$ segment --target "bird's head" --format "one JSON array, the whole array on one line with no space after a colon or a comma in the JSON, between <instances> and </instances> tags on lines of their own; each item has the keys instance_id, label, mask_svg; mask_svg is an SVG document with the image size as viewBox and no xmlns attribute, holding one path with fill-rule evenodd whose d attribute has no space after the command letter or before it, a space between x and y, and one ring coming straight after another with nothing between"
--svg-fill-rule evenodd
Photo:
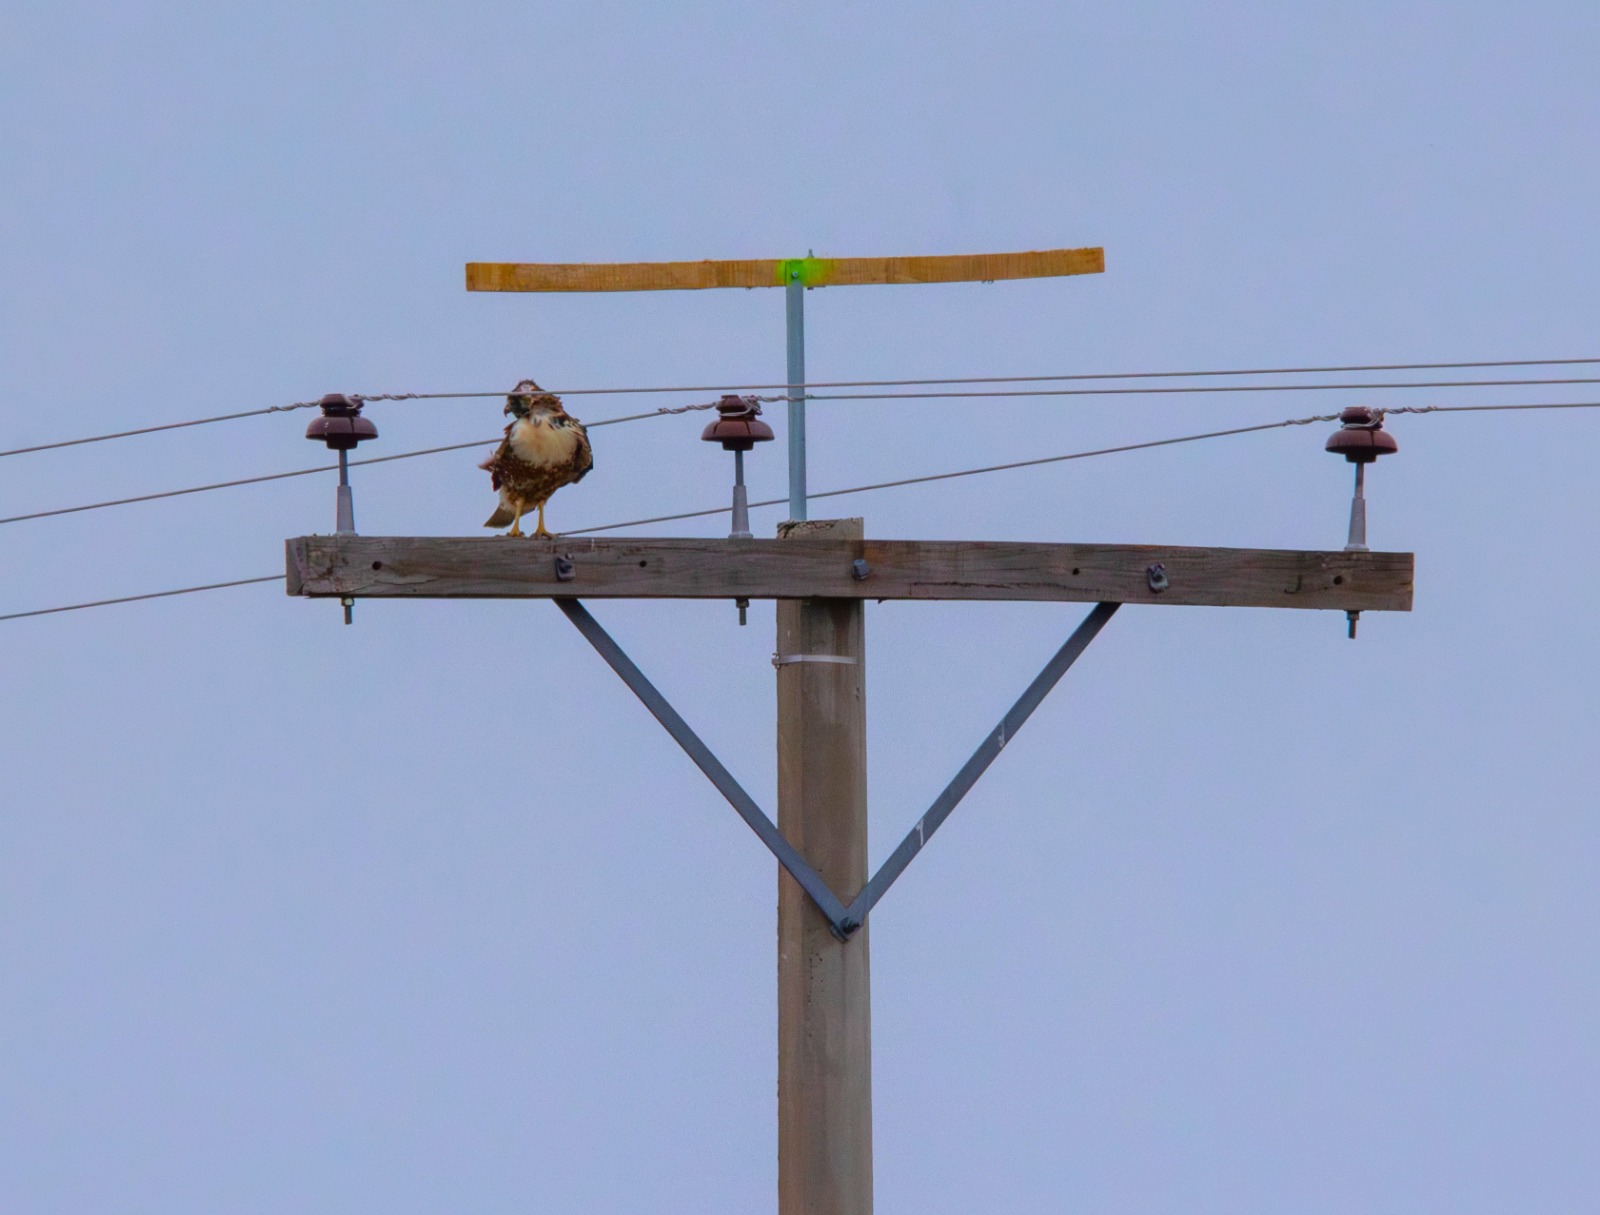
<instances>
[{"instance_id":1,"label":"bird's head","mask_svg":"<svg viewBox=\"0 0 1600 1215\"><path fill-rule=\"evenodd\" d=\"M553 406L559 411L559 400L542 389L532 379L526 379L519 382L507 399L504 413L518 419L526 418L535 408L548 410Z\"/></svg>"}]
</instances>

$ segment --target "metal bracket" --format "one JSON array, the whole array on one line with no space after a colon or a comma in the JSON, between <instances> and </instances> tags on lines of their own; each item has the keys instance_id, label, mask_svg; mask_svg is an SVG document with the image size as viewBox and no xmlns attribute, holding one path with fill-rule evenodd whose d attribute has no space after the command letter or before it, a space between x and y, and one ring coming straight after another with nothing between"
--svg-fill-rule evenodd
<instances>
[{"instance_id":1,"label":"metal bracket","mask_svg":"<svg viewBox=\"0 0 1600 1215\"><path fill-rule=\"evenodd\" d=\"M850 656L819 654L784 654L774 653L771 661L775 668L792 664L811 663L845 665L857 665L857 659Z\"/></svg>"},{"instance_id":2,"label":"metal bracket","mask_svg":"<svg viewBox=\"0 0 1600 1215\"><path fill-rule=\"evenodd\" d=\"M842 900L835 895L818 872L793 847L753 799L577 599L558 598L553 601L656 718L818 906L836 933L843 936L849 916Z\"/></svg>"},{"instance_id":3,"label":"metal bracket","mask_svg":"<svg viewBox=\"0 0 1600 1215\"><path fill-rule=\"evenodd\" d=\"M1121 605L1103 602L1096 605L943 790L849 906L848 915L857 928L973 786Z\"/></svg>"},{"instance_id":4,"label":"metal bracket","mask_svg":"<svg viewBox=\"0 0 1600 1215\"><path fill-rule=\"evenodd\" d=\"M618 645L577 599L555 598L554 602L715 786L819 908L835 936L846 941L858 931L874 907L1121 605L1104 602L1096 605L981 744L848 907L797 850ZM773 662L855 662L845 655L774 655Z\"/></svg>"}]
</instances>

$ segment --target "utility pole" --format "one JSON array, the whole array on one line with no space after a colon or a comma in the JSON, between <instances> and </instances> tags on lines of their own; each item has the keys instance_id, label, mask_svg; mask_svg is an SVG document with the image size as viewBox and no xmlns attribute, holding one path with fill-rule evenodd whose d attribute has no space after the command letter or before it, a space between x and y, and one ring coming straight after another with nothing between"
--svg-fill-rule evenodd
<instances>
[{"instance_id":1,"label":"utility pole","mask_svg":"<svg viewBox=\"0 0 1600 1215\"><path fill-rule=\"evenodd\" d=\"M873 1206L872 1153L870 976L867 928L845 941L794 879L780 869L778 880L778 1215L870 1215ZM860 599L821 597L777 600L777 670L778 828L832 888L852 898L867 882L864 602ZM861 519L787 523L779 534L789 543L809 539L862 540Z\"/></svg>"},{"instance_id":2,"label":"utility pole","mask_svg":"<svg viewBox=\"0 0 1600 1215\"><path fill-rule=\"evenodd\" d=\"M871 911L1122 603L1146 607L1219 606L1346 611L1409 611L1414 563L1410 553L1185 548L1156 546L864 539L860 519L786 523L779 539L563 538L510 541L500 538L309 536L287 544L287 592L311 598L550 598L667 730L779 861L779 1215L869 1215L872 1208L870 999L867 921ZM881 865L866 882L865 657L863 617L865 600L1088 602L1096 605ZM775 825L585 607L583 601L614 598L771 599L777 600L778 821Z\"/></svg>"},{"instance_id":3,"label":"utility pole","mask_svg":"<svg viewBox=\"0 0 1600 1215\"><path fill-rule=\"evenodd\" d=\"M310 598L550 598L684 750L779 862L778 917L779 1215L870 1215L873 1205L870 981L867 921L870 912L1121 605L1273 607L1347 612L1411 610L1413 556L1351 548L1343 552L1010 542L866 540L861 519L806 520L804 290L821 286L978 281L1096 273L1105 267L1099 248L967 256L564 265L473 263L466 266L469 291L625 291L782 286L787 296L790 516L776 540L753 539L737 522L730 539L558 537L509 541L500 538L309 536L287 541L287 592ZM1089 603L1094 607L868 881L864 608L867 599ZM776 825L584 606L584 599L686 598L777 602L778 810Z\"/></svg>"}]
</instances>

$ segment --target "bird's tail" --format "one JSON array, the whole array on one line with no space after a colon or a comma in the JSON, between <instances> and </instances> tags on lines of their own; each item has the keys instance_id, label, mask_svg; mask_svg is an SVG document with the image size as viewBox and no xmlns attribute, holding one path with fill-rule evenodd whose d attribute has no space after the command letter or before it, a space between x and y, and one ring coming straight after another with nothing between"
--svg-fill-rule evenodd
<instances>
[{"instance_id":1,"label":"bird's tail","mask_svg":"<svg viewBox=\"0 0 1600 1215\"><path fill-rule=\"evenodd\" d=\"M515 513L509 508L502 505L493 513L483 526L487 528L497 528L510 525L515 520Z\"/></svg>"}]
</instances>

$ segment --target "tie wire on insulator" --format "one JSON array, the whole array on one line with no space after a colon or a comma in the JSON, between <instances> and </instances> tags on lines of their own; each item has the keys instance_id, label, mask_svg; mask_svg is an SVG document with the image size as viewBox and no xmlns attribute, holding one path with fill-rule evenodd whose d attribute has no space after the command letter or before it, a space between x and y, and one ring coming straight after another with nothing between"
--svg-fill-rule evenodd
<instances>
[{"instance_id":1,"label":"tie wire on insulator","mask_svg":"<svg viewBox=\"0 0 1600 1215\"><path fill-rule=\"evenodd\" d=\"M1325 450L1342 456L1355 467L1354 487L1345 552L1368 552L1365 486L1365 468L1382 456L1398 451L1397 439L1383 428L1383 410L1353 405L1344 409L1338 417L1342 427L1326 441ZM1355 640L1360 611L1346 611L1348 638Z\"/></svg>"},{"instance_id":2,"label":"tie wire on insulator","mask_svg":"<svg viewBox=\"0 0 1600 1215\"><path fill-rule=\"evenodd\" d=\"M348 453L361 443L379 437L375 423L361 415L363 398L329 393L317 401L323 415L313 419L306 429L306 439L323 441L329 449L337 452L339 480L336 492L336 535L352 535L356 533L353 505L353 497L348 474ZM353 596L341 597L345 625L353 623Z\"/></svg>"}]
</instances>

